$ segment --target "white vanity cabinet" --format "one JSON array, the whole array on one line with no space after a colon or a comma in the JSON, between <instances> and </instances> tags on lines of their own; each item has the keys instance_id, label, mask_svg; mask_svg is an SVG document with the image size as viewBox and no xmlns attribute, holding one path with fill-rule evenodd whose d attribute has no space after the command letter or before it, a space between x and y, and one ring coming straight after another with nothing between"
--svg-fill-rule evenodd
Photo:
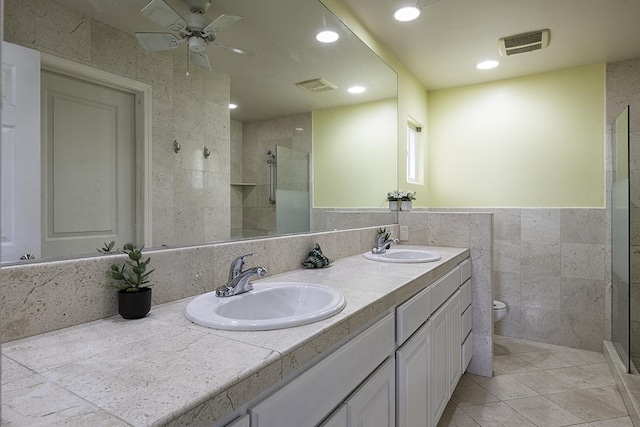
<instances>
[{"instance_id":1,"label":"white vanity cabinet","mask_svg":"<svg viewBox=\"0 0 640 427\"><path fill-rule=\"evenodd\" d=\"M319 424L356 389L361 390L369 381L364 381L395 351L394 338L395 319L393 314L389 314L298 377L253 407L249 408L252 427L314 426ZM362 418L367 417L363 409L357 409L357 403L367 408L365 397L358 402L346 402L348 415L357 410ZM362 391L363 395L368 391Z\"/></svg>"},{"instance_id":2,"label":"white vanity cabinet","mask_svg":"<svg viewBox=\"0 0 640 427\"><path fill-rule=\"evenodd\" d=\"M463 352L463 338L473 334L469 331L465 332L463 324L463 312L470 307L470 293L468 302L462 298L463 292L460 288L462 282L466 282L470 289L470 264L467 260L396 309L397 325L396 334L399 347L396 353L396 406L398 427L436 426L465 368Z\"/></svg>"},{"instance_id":3,"label":"white vanity cabinet","mask_svg":"<svg viewBox=\"0 0 640 427\"><path fill-rule=\"evenodd\" d=\"M428 426L431 418L430 403L430 387L432 322L428 321L405 343L396 351L396 368L397 372L396 387L396 397L397 427Z\"/></svg>"},{"instance_id":4,"label":"white vanity cabinet","mask_svg":"<svg viewBox=\"0 0 640 427\"><path fill-rule=\"evenodd\" d=\"M228 426L225 427L250 427L250 419L248 415L245 415L226 425Z\"/></svg>"},{"instance_id":5,"label":"white vanity cabinet","mask_svg":"<svg viewBox=\"0 0 640 427\"><path fill-rule=\"evenodd\" d=\"M248 415L233 422L231 427L286 427L290 426L349 427L435 427L439 420L466 366L465 345L468 353L472 348L472 336L470 320L470 268L467 260L395 308L395 313L390 313L354 337L325 358L259 402L248 407Z\"/></svg>"},{"instance_id":6,"label":"white vanity cabinet","mask_svg":"<svg viewBox=\"0 0 640 427\"><path fill-rule=\"evenodd\" d=\"M446 406L449 396L449 374L450 364L449 354L450 350L449 329L449 312L448 307L445 303L432 317L432 336L431 359L432 361L430 382L431 402L431 415L432 421L430 425L436 425Z\"/></svg>"},{"instance_id":7,"label":"white vanity cabinet","mask_svg":"<svg viewBox=\"0 0 640 427\"><path fill-rule=\"evenodd\" d=\"M319 427L348 427L347 408L346 404L342 404L322 423L321 423Z\"/></svg>"},{"instance_id":8,"label":"white vanity cabinet","mask_svg":"<svg viewBox=\"0 0 640 427\"><path fill-rule=\"evenodd\" d=\"M348 427L393 427L395 423L395 358L392 356L346 400L348 420Z\"/></svg>"}]
</instances>

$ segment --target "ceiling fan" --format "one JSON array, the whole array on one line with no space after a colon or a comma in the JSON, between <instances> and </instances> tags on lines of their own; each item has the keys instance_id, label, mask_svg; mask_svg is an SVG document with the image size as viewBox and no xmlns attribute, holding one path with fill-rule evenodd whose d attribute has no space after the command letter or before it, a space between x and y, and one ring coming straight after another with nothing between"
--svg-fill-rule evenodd
<instances>
[{"instance_id":1,"label":"ceiling fan","mask_svg":"<svg viewBox=\"0 0 640 427\"><path fill-rule=\"evenodd\" d=\"M206 69L211 69L205 47L209 45L229 50L235 53L245 55L255 55L255 53L216 42L217 33L242 18L241 16L223 14L212 21L204 15L211 4L211 0L184 0L192 13L184 17L179 14L168 4L163 0L153 0L139 12L149 20L176 33L136 32L135 36L143 48L149 52L154 52L177 48L180 44L187 42L189 57L194 64Z\"/></svg>"}]
</instances>

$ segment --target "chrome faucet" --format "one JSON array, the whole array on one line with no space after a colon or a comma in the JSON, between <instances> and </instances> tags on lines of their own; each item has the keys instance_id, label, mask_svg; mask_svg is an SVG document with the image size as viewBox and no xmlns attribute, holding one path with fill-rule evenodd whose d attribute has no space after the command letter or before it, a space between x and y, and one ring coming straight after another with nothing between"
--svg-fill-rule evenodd
<instances>
[{"instance_id":1,"label":"chrome faucet","mask_svg":"<svg viewBox=\"0 0 640 427\"><path fill-rule=\"evenodd\" d=\"M237 295L254 289L249 279L255 275L259 277L263 277L267 274L267 270L262 267L255 267L244 270L243 269L246 258L255 254L247 254L233 260L230 267L228 282L226 284L216 288L215 293L217 297L225 297Z\"/></svg>"},{"instance_id":2,"label":"chrome faucet","mask_svg":"<svg viewBox=\"0 0 640 427\"><path fill-rule=\"evenodd\" d=\"M387 239L387 236L390 236L391 233L381 232L383 233L379 233L376 239L376 244L372 250L372 254L380 254L385 253L388 245L392 244L397 244L399 243L398 239L392 238Z\"/></svg>"}]
</instances>

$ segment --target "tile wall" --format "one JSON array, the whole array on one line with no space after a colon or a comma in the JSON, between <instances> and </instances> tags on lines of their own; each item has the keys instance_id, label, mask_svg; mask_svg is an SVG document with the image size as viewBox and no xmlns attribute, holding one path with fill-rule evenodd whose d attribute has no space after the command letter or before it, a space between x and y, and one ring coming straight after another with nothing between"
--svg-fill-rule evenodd
<instances>
[{"instance_id":1,"label":"tile wall","mask_svg":"<svg viewBox=\"0 0 640 427\"><path fill-rule=\"evenodd\" d=\"M104 287L111 281L106 273L112 263L125 259L123 255L108 255L97 257L11 266L3 266L0 270L0 281L2 285L2 302L0 323L2 327L2 342L9 341L117 315L117 298L114 290ZM376 235L377 226L352 230L312 233L253 240L246 240L148 252L154 269L153 304L156 305L212 291L218 285L226 282L231 261L242 254L255 253L247 262L247 267L260 266L267 268L270 276L302 268L301 264L316 243L320 244L325 254L332 259L350 256L369 250ZM386 225L392 230L397 234L397 225Z\"/></svg>"},{"instance_id":2,"label":"tile wall","mask_svg":"<svg viewBox=\"0 0 640 427\"><path fill-rule=\"evenodd\" d=\"M608 265L605 248L605 209L475 209L474 212L493 212L493 257L491 271L493 298L504 302L508 305L508 313L505 319L495 324L495 334L578 348L600 351L604 337L605 310L604 303L606 269ZM417 224L419 235L426 233L427 243L437 238L424 229L425 224ZM415 232L410 224L411 242ZM457 212L462 211L453 209L446 212ZM422 212L414 210L412 215Z\"/></svg>"},{"instance_id":3,"label":"tile wall","mask_svg":"<svg viewBox=\"0 0 640 427\"><path fill-rule=\"evenodd\" d=\"M410 244L461 247L466 247L470 249L472 265L472 280L474 351L474 355L469 366L468 371L475 374L488 377L492 376L493 341L492 302L492 263L493 255L492 244L494 224L493 214L489 213L443 213L414 211L399 213L399 226L409 226L409 241L403 243Z\"/></svg>"},{"instance_id":4,"label":"tile wall","mask_svg":"<svg viewBox=\"0 0 640 427\"><path fill-rule=\"evenodd\" d=\"M153 95L152 127L152 176L153 246L174 245L228 239L230 232L230 182L229 76L215 71L206 71L197 67L191 67L190 76L186 76L185 50L181 49L166 52L146 53L137 43L134 36L66 8L51 0L5 0L4 5L4 40L151 85ZM211 149L211 156L206 161L201 153L205 145ZM179 153L173 153L174 138L183 146Z\"/></svg>"},{"instance_id":5,"label":"tile wall","mask_svg":"<svg viewBox=\"0 0 640 427\"><path fill-rule=\"evenodd\" d=\"M273 119L242 123L242 129L237 130L233 124L232 129L236 134L241 133L242 150L232 150L234 168L241 164L240 172L236 169L231 172L233 177L240 174L241 180L233 182L253 183L257 185L237 186L232 187L232 210L234 214L232 221L233 235L239 237L265 236L274 233L276 227L275 206L269 202L269 167L267 163L267 151L276 152L276 145L311 154L312 140L312 120L310 112ZM235 214L240 212L241 216L236 219ZM238 140L236 136L232 135L232 140Z\"/></svg>"}]
</instances>

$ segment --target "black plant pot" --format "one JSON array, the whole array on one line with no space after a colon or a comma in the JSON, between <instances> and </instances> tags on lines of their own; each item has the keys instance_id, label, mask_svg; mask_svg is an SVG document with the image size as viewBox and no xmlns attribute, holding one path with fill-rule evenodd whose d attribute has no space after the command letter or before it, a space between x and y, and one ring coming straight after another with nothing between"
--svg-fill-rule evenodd
<instances>
[{"instance_id":1,"label":"black plant pot","mask_svg":"<svg viewBox=\"0 0 640 427\"><path fill-rule=\"evenodd\" d=\"M118 306L119 314L125 319L137 319L145 317L151 309L151 288L144 287L146 288L140 288L140 292L127 292L124 290L118 291Z\"/></svg>"}]
</instances>

